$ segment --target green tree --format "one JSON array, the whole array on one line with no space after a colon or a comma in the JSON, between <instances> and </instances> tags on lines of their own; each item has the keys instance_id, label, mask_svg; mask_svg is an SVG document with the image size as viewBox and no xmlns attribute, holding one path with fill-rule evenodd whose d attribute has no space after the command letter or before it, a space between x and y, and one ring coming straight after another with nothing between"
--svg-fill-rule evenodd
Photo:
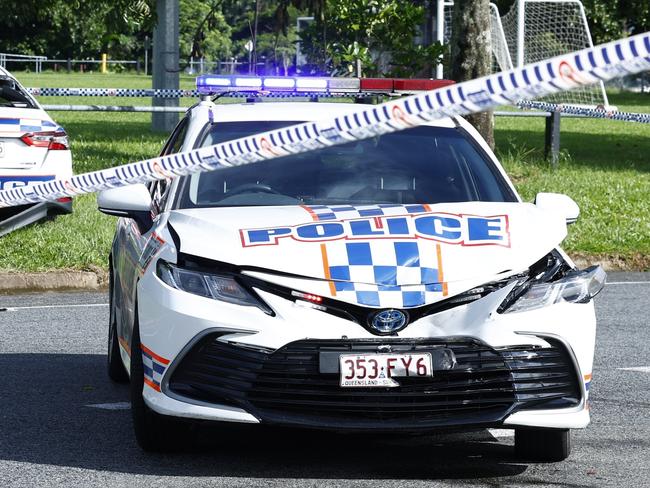
<instances>
[{"instance_id":1,"label":"green tree","mask_svg":"<svg viewBox=\"0 0 650 488\"><path fill-rule=\"evenodd\" d=\"M180 36L179 41L180 59L201 58L211 61L219 60L230 56L232 48L231 34L232 30L227 22L221 9L222 0L210 3L200 0L180 0L180 21L179 30Z\"/></svg>"},{"instance_id":2,"label":"green tree","mask_svg":"<svg viewBox=\"0 0 650 488\"><path fill-rule=\"evenodd\" d=\"M151 4L146 1L108 0L53 0L46 2L34 0L5 0L2 5L4 14L0 18L0 51L42 55L52 58L74 58L97 57L100 52L108 52L113 57L126 55L130 57L139 31L153 28L153 14Z\"/></svg>"},{"instance_id":3,"label":"green tree","mask_svg":"<svg viewBox=\"0 0 650 488\"><path fill-rule=\"evenodd\" d=\"M416 2L405 2L397 0L329 0L325 5L322 20L318 20L301 36L308 59L321 69L340 74L355 74L359 66L365 76L377 76L381 75L405 77L421 75L443 52L442 46L438 44L427 46L416 45L415 41L425 17L425 8Z\"/></svg>"},{"instance_id":4,"label":"green tree","mask_svg":"<svg viewBox=\"0 0 650 488\"><path fill-rule=\"evenodd\" d=\"M490 74L491 70L492 56L490 45L490 39L489 0L463 0L463 8L454 8L452 16L451 59L451 78L457 82L461 82L478 78ZM492 112L488 111L470 115L466 118L479 132L490 146L494 148L494 137L493 133L494 125Z\"/></svg>"}]
</instances>

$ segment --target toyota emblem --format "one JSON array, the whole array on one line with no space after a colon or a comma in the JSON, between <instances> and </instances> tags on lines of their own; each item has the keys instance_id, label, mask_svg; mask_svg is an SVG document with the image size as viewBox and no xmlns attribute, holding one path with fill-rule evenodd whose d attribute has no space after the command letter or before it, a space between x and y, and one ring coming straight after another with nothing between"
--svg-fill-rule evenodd
<instances>
[{"instance_id":1,"label":"toyota emblem","mask_svg":"<svg viewBox=\"0 0 650 488\"><path fill-rule=\"evenodd\" d=\"M373 315L370 321L370 325L378 332L384 334L394 333L404 328L408 322L407 314L397 309L387 309L378 312Z\"/></svg>"}]
</instances>

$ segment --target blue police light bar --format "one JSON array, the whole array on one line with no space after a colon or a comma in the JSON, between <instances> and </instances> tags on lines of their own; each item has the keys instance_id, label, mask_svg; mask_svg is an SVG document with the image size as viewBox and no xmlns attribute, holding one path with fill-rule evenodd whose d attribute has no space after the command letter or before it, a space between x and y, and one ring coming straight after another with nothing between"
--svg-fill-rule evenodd
<instances>
[{"instance_id":1,"label":"blue police light bar","mask_svg":"<svg viewBox=\"0 0 650 488\"><path fill-rule=\"evenodd\" d=\"M224 92L250 91L289 92L326 92L328 88L328 78L301 78L272 76L264 77L248 76L226 75L202 75L196 78L196 82L197 90L202 94L207 95Z\"/></svg>"},{"instance_id":2,"label":"blue police light bar","mask_svg":"<svg viewBox=\"0 0 650 488\"><path fill-rule=\"evenodd\" d=\"M296 81L294 78L280 77L275 78L269 77L264 77L263 80L263 84L265 89L279 89L294 90L296 86Z\"/></svg>"},{"instance_id":3,"label":"blue police light bar","mask_svg":"<svg viewBox=\"0 0 650 488\"><path fill-rule=\"evenodd\" d=\"M301 77L261 76L226 75L209 75L200 75L196 80L197 91L203 95L212 95L228 92L249 92L292 95L327 94L325 95L370 93L403 94L433 89L448 85L453 82L449 80L415 79L400 79L382 78L378 79L362 78Z\"/></svg>"}]
</instances>

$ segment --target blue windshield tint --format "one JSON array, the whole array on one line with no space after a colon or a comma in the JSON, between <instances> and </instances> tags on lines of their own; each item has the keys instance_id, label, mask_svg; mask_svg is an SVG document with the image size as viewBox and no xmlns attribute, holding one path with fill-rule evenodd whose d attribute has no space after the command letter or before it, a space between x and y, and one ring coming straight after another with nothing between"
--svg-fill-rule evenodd
<instances>
[{"instance_id":1,"label":"blue windshield tint","mask_svg":"<svg viewBox=\"0 0 650 488\"><path fill-rule=\"evenodd\" d=\"M476 201L515 201L515 197L491 161L470 142L465 132L460 129L422 126L357 142L284 157L279 159L189 176L183 179L176 208L224 206L323 204L367 204L390 203L401 204ZM206 146L289 125L296 122L238 122L213 124L200 146Z\"/></svg>"}]
</instances>

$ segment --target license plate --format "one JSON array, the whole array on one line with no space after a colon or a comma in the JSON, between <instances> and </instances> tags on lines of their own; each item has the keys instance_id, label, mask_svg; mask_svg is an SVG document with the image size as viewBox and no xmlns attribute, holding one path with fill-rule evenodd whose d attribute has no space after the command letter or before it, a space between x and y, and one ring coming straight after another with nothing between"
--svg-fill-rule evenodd
<instances>
[{"instance_id":1,"label":"license plate","mask_svg":"<svg viewBox=\"0 0 650 488\"><path fill-rule=\"evenodd\" d=\"M4 142L0 141L0 158L3 158L5 155L5 149Z\"/></svg>"},{"instance_id":2,"label":"license plate","mask_svg":"<svg viewBox=\"0 0 650 488\"><path fill-rule=\"evenodd\" d=\"M343 355L339 356L340 376L340 387L396 387L400 385L394 378L407 377L433 377L432 359L430 353L419 353L417 354L375 354L353 355Z\"/></svg>"}]
</instances>

